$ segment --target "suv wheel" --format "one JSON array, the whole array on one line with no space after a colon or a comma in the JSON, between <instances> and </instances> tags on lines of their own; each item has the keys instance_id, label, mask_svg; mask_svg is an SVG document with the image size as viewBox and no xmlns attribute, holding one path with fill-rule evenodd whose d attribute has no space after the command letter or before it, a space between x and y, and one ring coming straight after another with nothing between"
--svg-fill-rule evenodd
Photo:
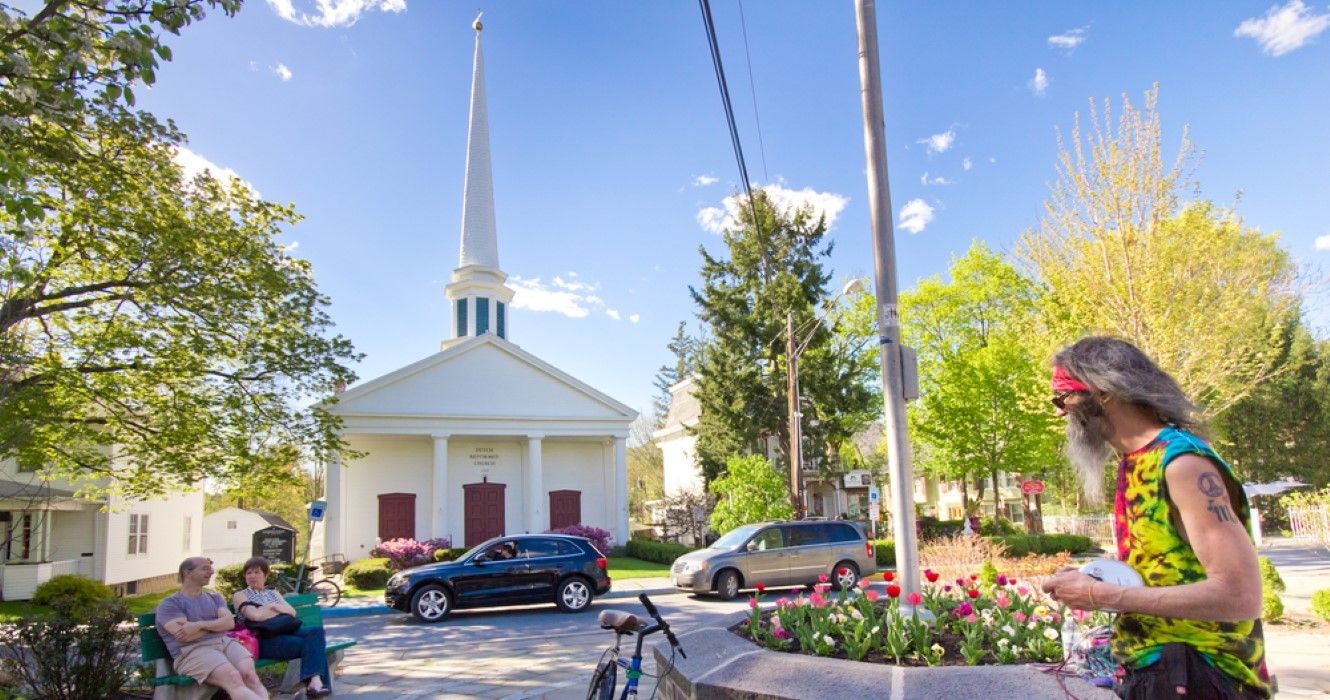
<instances>
[{"instance_id":1,"label":"suv wheel","mask_svg":"<svg viewBox=\"0 0 1330 700\"><path fill-rule=\"evenodd\" d=\"M857 565L850 561L841 561L833 567L832 585L835 590L850 590L856 585L859 579L859 571Z\"/></svg>"},{"instance_id":2,"label":"suv wheel","mask_svg":"<svg viewBox=\"0 0 1330 700\"><path fill-rule=\"evenodd\" d=\"M434 623L443 620L451 609L452 600L449 592L440 584L428 584L417 590L411 598L410 609L414 617L421 622Z\"/></svg>"},{"instance_id":3,"label":"suv wheel","mask_svg":"<svg viewBox=\"0 0 1330 700\"><path fill-rule=\"evenodd\" d=\"M716 579L716 592L719 598L723 600L730 600L736 597L739 592L740 582L738 573L731 568L722 572Z\"/></svg>"},{"instance_id":4,"label":"suv wheel","mask_svg":"<svg viewBox=\"0 0 1330 700\"><path fill-rule=\"evenodd\" d=\"M575 576L563 580L556 589L555 602L563 612L580 612L589 608L593 595L590 587L584 579Z\"/></svg>"}]
</instances>

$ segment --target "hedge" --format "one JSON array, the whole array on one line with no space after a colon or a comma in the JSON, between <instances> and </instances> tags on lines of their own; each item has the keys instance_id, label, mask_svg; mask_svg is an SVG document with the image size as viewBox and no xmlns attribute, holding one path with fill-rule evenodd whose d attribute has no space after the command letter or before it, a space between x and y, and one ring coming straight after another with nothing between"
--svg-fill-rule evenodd
<instances>
[{"instance_id":1,"label":"hedge","mask_svg":"<svg viewBox=\"0 0 1330 700\"><path fill-rule=\"evenodd\" d=\"M364 590L376 588L383 588L392 573L389 560L385 558L367 558L353 562L347 566L343 573L343 579L355 587Z\"/></svg>"},{"instance_id":2,"label":"hedge","mask_svg":"<svg viewBox=\"0 0 1330 700\"><path fill-rule=\"evenodd\" d=\"M694 549L684 545L659 542L637 538L629 539L626 549L627 556L647 561L667 564L671 564L679 557Z\"/></svg>"},{"instance_id":3,"label":"hedge","mask_svg":"<svg viewBox=\"0 0 1330 700\"><path fill-rule=\"evenodd\" d=\"M891 567L895 567L895 549L894 540L890 539L880 539L873 542L875 553L876 562L879 567L887 566Z\"/></svg>"},{"instance_id":4,"label":"hedge","mask_svg":"<svg viewBox=\"0 0 1330 700\"><path fill-rule=\"evenodd\" d=\"M55 576L36 587L31 604L64 608L77 615L84 615L99 604L115 597L111 588L103 583L78 574L66 574Z\"/></svg>"},{"instance_id":5,"label":"hedge","mask_svg":"<svg viewBox=\"0 0 1330 700\"><path fill-rule=\"evenodd\" d=\"M1030 554L1055 554L1061 552L1068 552L1074 554L1090 551L1094 548L1093 541L1088 537L1077 535L1055 533L1040 535L1013 535L990 537L990 541L1004 546L1009 556L1018 557Z\"/></svg>"}]
</instances>

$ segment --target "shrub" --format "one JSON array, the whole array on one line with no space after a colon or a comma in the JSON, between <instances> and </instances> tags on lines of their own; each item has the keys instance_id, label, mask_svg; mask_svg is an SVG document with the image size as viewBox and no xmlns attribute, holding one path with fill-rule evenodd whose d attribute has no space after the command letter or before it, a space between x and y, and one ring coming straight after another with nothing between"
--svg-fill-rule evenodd
<instances>
[{"instance_id":1,"label":"shrub","mask_svg":"<svg viewBox=\"0 0 1330 700\"><path fill-rule=\"evenodd\" d=\"M613 537L607 530L587 525L577 524L547 531L551 534L562 534L583 537L589 540L601 554L607 554L611 549L613 542Z\"/></svg>"},{"instance_id":2,"label":"shrub","mask_svg":"<svg viewBox=\"0 0 1330 700\"><path fill-rule=\"evenodd\" d=\"M451 541L447 538L441 538L419 541L408 538L400 538L383 542L371 550L369 554L371 558L380 558L387 559L392 570L396 571L433 562L435 550L451 548Z\"/></svg>"},{"instance_id":3,"label":"shrub","mask_svg":"<svg viewBox=\"0 0 1330 700\"><path fill-rule=\"evenodd\" d=\"M111 600L93 603L79 614L73 614L69 608L56 607L50 615L26 615L0 633L8 660L7 668L13 672L30 696L63 700L89 700L116 696L135 669L130 660L137 649L137 630L131 625L120 625L130 618L126 606L120 601Z\"/></svg>"},{"instance_id":4,"label":"shrub","mask_svg":"<svg viewBox=\"0 0 1330 700\"><path fill-rule=\"evenodd\" d=\"M1019 527L1011 521L1005 518L985 518L981 521L980 530L980 534L984 536L998 536L1020 534L1024 532L1023 528Z\"/></svg>"},{"instance_id":5,"label":"shrub","mask_svg":"<svg viewBox=\"0 0 1330 700\"><path fill-rule=\"evenodd\" d=\"M931 516L919 516L916 520L916 529L919 541L946 537L950 537L960 534L964 528L964 519L950 520L940 520Z\"/></svg>"},{"instance_id":6,"label":"shrub","mask_svg":"<svg viewBox=\"0 0 1330 700\"><path fill-rule=\"evenodd\" d=\"M1314 614L1326 622L1330 622L1330 588L1315 591L1311 597L1311 609Z\"/></svg>"},{"instance_id":7,"label":"shrub","mask_svg":"<svg viewBox=\"0 0 1330 700\"><path fill-rule=\"evenodd\" d=\"M896 563L895 554L896 556L894 540L890 539L880 539L873 542L876 562L879 567L894 567Z\"/></svg>"},{"instance_id":8,"label":"shrub","mask_svg":"<svg viewBox=\"0 0 1330 700\"><path fill-rule=\"evenodd\" d=\"M647 561L668 564L672 564L675 559L693 550L689 547L682 545L633 538L629 540L626 550L628 556Z\"/></svg>"},{"instance_id":9,"label":"shrub","mask_svg":"<svg viewBox=\"0 0 1330 700\"><path fill-rule=\"evenodd\" d=\"M242 568L243 563L221 567L216 570L212 584L212 588L229 600L234 593L246 587ZM300 564L272 563L264 586L274 587L279 574L295 579L300 569ZM311 581L310 573L307 569L305 577L306 582Z\"/></svg>"},{"instance_id":10,"label":"shrub","mask_svg":"<svg viewBox=\"0 0 1330 700\"><path fill-rule=\"evenodd\" d=\"M1046 534L1042 535L1017 535L999 536L987 538L995 544L1000 544L1005 548L1008 555L1017 557L1029 554L1055 554L1059 552L1080 553L1092 550L1094 546L1093 542L1089 537L1066 534Z\"/></svg>"},{"instance_id":11,"label":"shrub","mask_svg":"<svg viewBox=\"0 0 1330 700\"><path fill-rule=\"evenodd\" d=\"M96 606L115 597L111 588L101 582L77 574L67 574L53 577L37 587L31 600L32 604L67 609L76 617Z\"/></svg>"},{"instance_id":12,"label":"shrub","mask_svg":"<svg viewBox=\"0 0 1330 700\"><path fill-rule=\"evenodd\" d=\"M1284 611L1284 605L1279 595L1272 590L1264 590L1262 600L1262 619L1266 621L1276 621L1282 618Z\"/></svg>"},{"instance_id":13,"label":"shrub","mask_svg":"<svg viewBox=\"0 0 1330 700\"><path fill-rule=\"evenodd\" d=\"M1268 557L1264 556L1259 557L1260 574L1266 590L1270 590L1278 592L1285 592L1286 586L1277 569Z\"/></svg>"},{"instance_id":14,"label":"shrub","mask_svg":"<svg viewBox=\"0 0 1330 700\"><path fill-rule=\"evenodd\" d=\"M353 562L347 566L343 573L343 580L360 589L383 588L393 571L390 561L386 558L368 558Z\"/></svg>"},{"instance_id":15,"label":"shrub","mask_svg":"<svg viewBox=\"0 0 1330 700\"><path fill-rule=\"evenodd\" d=\"M464 548L443 548L434 550L433 559L436 562L453 561L470 550Z\"/></svg>"}]
</instances>

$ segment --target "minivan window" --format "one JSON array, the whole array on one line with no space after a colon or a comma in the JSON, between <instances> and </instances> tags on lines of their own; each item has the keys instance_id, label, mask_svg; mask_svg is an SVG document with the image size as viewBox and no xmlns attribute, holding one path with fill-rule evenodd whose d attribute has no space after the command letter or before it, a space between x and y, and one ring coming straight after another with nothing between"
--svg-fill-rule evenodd
<instances>
[{"instance_id":1,"label":"minivan window","mask_svg":"<svg viewBox=\"0 0 1330 700\"><path fill-rule=\"evenodd\" d=\"M758 551L762 551L782 548L785 546L784 539L782 535L781 528L775 527L771 527L762 531L755 536L751 542Z\"/></svg>"},{"instance_id":2,"label":"minivan window","mask_svg":"<svg viewBox=\"0 0 1330 700\"><path fill-rule=\"evenodd\" d=\"M851 542L861 539L853 526L842 523L831 523L826 525L830 532L830 539L834 542Z\"/></svg>"},{"instance_id":3,"label":"minivan window","mask_svg":"<svg viewBox=\"0 0 1330 700\"><path fill-rule=\"evenodd\" d=\"M720 549L733 549L739 546L749 539L752 535L759 527L758 525L746 525L733 530L718 539L710 547Z\"/></svg>"},{"instance_id":4,"label":"minivan window","mask_svg":"<svg viewBox=\"0 0 1330 700\"><path fill-rule=\"evenodd\" d=\"M824 526L819 523L800 523L787 526L787 538L789 546L802 546L822 544L828 541L824 531Z\"/></svg>"}]
</instances>

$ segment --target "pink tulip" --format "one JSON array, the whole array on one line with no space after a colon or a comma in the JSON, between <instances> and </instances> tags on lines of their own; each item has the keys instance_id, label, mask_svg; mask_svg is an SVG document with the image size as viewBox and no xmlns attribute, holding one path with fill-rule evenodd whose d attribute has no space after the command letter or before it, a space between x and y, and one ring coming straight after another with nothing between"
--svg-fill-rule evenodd
<instances>
[{"instance_id":1,"label":"pink tulip","mask_svg":"<svg viewBox=\"0 0 1330 700\"><path fill-rule=\"evenodd\" d=\"M1012 612L1012 617L1015 621L1019 623L1023 623L1027 620L1027 616L1023 612L1019 611Z\"/></svg>"},{"instance_id":2,"label":"pink tulip","mask_svg":"<svg viewBox=\"0 0 1330 700\"><path fill-rule=\"evenodd\" d=\"M865 591L865 596L870 603L875 601L879 598L879 594L874 590L870 590Z\"/></svg>"},{"instance_id":3,"label":"pink tulip","mask_svg":"<svg viewBox=\"0 0 1330 700\"><path fill-rule=\"evenodd\" d=\"M999 607L999 608L1006 609L1011 605L1011 600L1004 594L1000 594L994 599Z\"/></svg>"},{"instance_id":4,"label":"pink tulip","mask_svg":"<svg viewBox=\"0 0 1330 700\"><path fill-rule=\"evenodd\" d=\"M906 596L907 602L912 606L917 606L921 604L923 600L923 596L917 592L912 592Z\"/></svg>"},{"instance_id":5,"label":"pink tulip","mask_svg":"<svg viewBox=\"0 0 1330 700\"><path fill-rule=\"evenodd\" d=\"M825 583L829 581L829 577L825 574L820 574L818 578L819 582Z\"/></svg>"},{"instance_id":6,"label":"pink tulip","mask_svg":"<svg viewBox=\"0 0 1330 700\"><path fill-rule=\"evenodd\" d=\"M808 598L811 605L816 608L821 608L826 605L826 601L821 594L815 592Z\"/></svg>"},{"instance_id":7,"label":"pink tulip","mask_svg":"<svg viewBox=\"0 0 1330 700\"><path fill-rule=\"evenodd\" d=\"M814 589L816 593L819 593L824 595L829 592L831 587L829 583L819 583L814 585Z\"/></svg>"},{"instance_id":8,"label":"pink tulip","mask_svg":"<svg viewBox=\"0 0 1330 700\"><path fill-rule=\"evenodd\" d=\"M749 598L748 605L749 609L758 609L758 602L756 598Z\"/></svg>"},{"instance_id":9,"label":"pink tulip","mask_svg":"<svg viewBox=\"0 0 1330 700\"><path fill-rule=\"evenodd\" d=\"M773 628L772 633L775 638L783 640L792 638L792 634L782 627L777 626Z\"/></svg>"},{"instance_id":10,"label":"pink tulip","mask_svg":"<svg viewBox=\"0 0 1330 700\"><path fill-rule=\"evenodd\" d=\"M777 608L783 609L790 604L790 600L785 597L777 599L776 604Z\"/></svg>"},{"instance_id":11,"label":"pink tulip","mask_svg":"<svg viewBox=\"0 0 1330 700\"><path fill-rule=\"evenodd\" d=\"M863 589L867 589L871 585L871 581L865 577L860 580L857 584L859 588Z\"/></svg>"},{"instance_id":12,"label":"pink tulip","mask_svg":"<svg viewBox=\"0 0 1330 700\"><path fill-rule=\"evenodd\" d=\"M966 622L972 624L976 623L978 618L973 612L964 618Z\"/></svg>"},{"instance_id":13,"label":"pink tulip","mask_svg":"<svg viewBox=\"0 0 1330 700\"><path fill-rule=\"evenodd\" d=\"M1022 587L1017 587L1017 594L1022 597L1028 596L1029 589Z\"/></svg>"}]
</instances>

